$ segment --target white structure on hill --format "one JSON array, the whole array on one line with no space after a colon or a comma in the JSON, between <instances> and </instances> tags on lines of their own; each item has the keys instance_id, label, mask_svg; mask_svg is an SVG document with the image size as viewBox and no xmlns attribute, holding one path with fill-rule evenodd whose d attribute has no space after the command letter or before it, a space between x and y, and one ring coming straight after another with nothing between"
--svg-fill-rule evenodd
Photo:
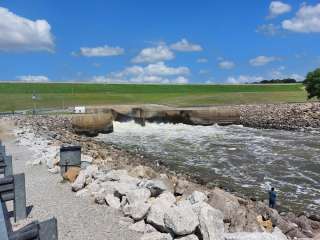
<instances>
[{"instance_id":1,"label":"white structure on hill","mask_svg":"<svg viewBox=\"0 0 320 240\"><path fill-rule=\"evenodd\" d=\"M74 111L74 113L79 114L87 112L86 111L86 110L85 106L75 106Z\"/></svg>"}]
</instances>

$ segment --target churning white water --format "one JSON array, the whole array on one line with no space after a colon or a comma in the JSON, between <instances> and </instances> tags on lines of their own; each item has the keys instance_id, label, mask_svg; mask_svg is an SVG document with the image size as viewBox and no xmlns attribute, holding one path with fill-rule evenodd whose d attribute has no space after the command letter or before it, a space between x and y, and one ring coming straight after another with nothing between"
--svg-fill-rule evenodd
<instances>
[{"instance_id":1,"label":"churning white water","mask_svg":"<svg viewBox=\"0 0 320 240\"><path fill-rule=\"evenodd\" d=\"M173 169L190 173L214 184L225 187L246 195L261 198L266 197L266 191L273 185L278 191L282 205L297 210L320 210L320 137L319 132L294 132L278 130L267 130L248 128L241 126L193 126L181 124L166 124L148 123L143 127L133 122L120 123L115 121L113 133L100 136L105 142L120 146L129 150L136 151L142 154L148 155L151 159L160 160Z\"/></svg>"}]
</instances>

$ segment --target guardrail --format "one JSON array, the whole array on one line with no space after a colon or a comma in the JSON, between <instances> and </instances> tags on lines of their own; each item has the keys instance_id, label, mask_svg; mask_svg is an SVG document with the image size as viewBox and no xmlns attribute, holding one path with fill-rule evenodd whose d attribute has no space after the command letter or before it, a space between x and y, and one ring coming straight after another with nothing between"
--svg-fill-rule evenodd
<instances>
[{"instance_id":1,"label":"guardrail","mask_svg":"<svg viewBox=\"0 0 320 240\"><path fill-rule=\"evenodd\" d=\"M12 157L6 155L6 150L0 139L0 234L1 240L58 240L57 221L55 217L42 222L35 221L23 227L16 231L13 231L10 223L10 219L6 205L6 202L13 201L13 205L14 221L16 222L20 220L26 219L27 215L26 201L25 178L25 173L13 175L12 172Z\"/></svg>"},{"instance_id":2,"label":"guardrail","mask_svg":"<svg viewBox=\"0 0 320 240\"><path fill-rule=\"evenodd\" d=\"M1 144L1 140L0 142L0 174L4 174L4 176L6 176L13 175L12 162L12 156L8 155L8 157L5 153L5 146Z\"/></svg>"}]
</instances>

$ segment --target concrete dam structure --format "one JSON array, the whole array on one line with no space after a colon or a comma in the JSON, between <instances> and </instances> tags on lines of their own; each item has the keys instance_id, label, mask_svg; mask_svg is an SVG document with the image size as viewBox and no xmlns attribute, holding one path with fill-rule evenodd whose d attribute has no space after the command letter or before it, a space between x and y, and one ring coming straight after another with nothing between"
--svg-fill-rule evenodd
<instances>
[{"instance_id":1,"label":"concrete dam structure","mask_svg":"<svg viewBox=\"0 0 320 240\"><path fill-rule=\"evenodd\" d=\"M146 122L177 123L182 123L192 125L211 125L216 124L223 125L236 124L240 122L240 114L238 111L231 109L207 108L209 109L182 109L156 110L152 110L140 108L133 108L132 110L131 117L137 122L143 124Z\"/></svg>"},{"instance_id":2,"label":"concrete dam structure","mask_svg":"<svg viewBox=\"0 0 320 240\"><path fill-rule=\"evenodd\" d=\"M113 115L110 113L106 113L100 112L102 113L95 113L81 114L73 116L71 121L73 130L76 134L89 136L93 137L98 135L100 133L105 133L105 134L113 132Z\"/></svg>"},{"instance_id":3,"label":"concrete dam structure","mask_svg":"<svg viewBox=\"0 0 320 240\"><path fill-rule=\"evenodd\" d=\"M204 126L217 124L220 125L240 124L240 111L236 108L231 107L227 106L205 107L181 108L173 108L165 106L157 105L142 105L138 106L130 105L118 105L120 106L100 107L93 107L87 108L87 113L109 113L113 115L113 120L121 122L133 120L137 123L143 125L147 122L172 123L182 123L190 125L202 125Z\"/></svg>"},{"instance_id":4,"label":"concrete dam structure","mask_svg":"<svg viewBox=\"0 0 320 240\"><path fill-rule=\"evenodd\" d=\"M92 107L86 108L86 114L75 114L72 118L72 125L74 132L81 135L92 136L92 137L96 136L100 133L109 133L113 132L113 121L125 122L134 120L138 124L144 126L146 122L167 123L181 123L191 125L198 125L207 126L216 124L221 125L240 124L240 113L238 109L230 107L210 107L188 108L172 108L164 106L154 105L139 106L121 105L122 106L98 107Z\"/></svg>"}]
</instances>

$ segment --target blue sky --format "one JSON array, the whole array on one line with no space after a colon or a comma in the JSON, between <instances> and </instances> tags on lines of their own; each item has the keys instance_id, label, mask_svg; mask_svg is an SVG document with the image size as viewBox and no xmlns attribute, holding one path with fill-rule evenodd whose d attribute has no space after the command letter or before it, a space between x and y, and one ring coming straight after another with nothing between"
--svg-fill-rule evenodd
<instances>
[{"instance_id":1,"label":"blue sky","mask_svg":"<svg viewBox=\"0 0 320 240\"><path fill-rule=\"evenodd\" d=\"M257 81L265 79L293 77L301 81L307 72L320 66L320 2L314 0L304 1L292 0L280 1L258 0L232 0L163 0L159 1L141 0L93 0L89 1L61 0L31 0L27 1L15 0L2 0L0 4L0 80L5 81L56 81L156 83L239 83Z\"/></svg>"}]
</instances>

